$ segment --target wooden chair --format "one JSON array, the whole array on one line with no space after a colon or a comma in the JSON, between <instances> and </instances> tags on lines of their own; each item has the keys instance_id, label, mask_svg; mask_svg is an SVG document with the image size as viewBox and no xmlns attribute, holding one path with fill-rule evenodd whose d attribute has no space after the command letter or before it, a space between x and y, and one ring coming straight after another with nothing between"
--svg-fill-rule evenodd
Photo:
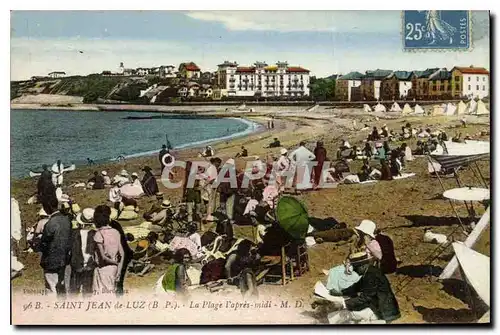
<instances>
[{"instance_id":1,"label":"wooden chair","mask_svg":"<svg viewBox=\"0 0 500 335\"><path fill-rule=\"evenodd\" d=\"M286 248L289 247L289 244L281 247L280 266L280 272L282 273L276 274L266 274L264 277L264 282L266 284L266 278L281 278L281 285L285 285L290 282L294 280L294 276L293 259L289 257L287 257L286 252ZM289 269L291 275L287 275L287 266ZM276 282L267 282L271 284L276 284Z\"/></svg>"}]
</instances>

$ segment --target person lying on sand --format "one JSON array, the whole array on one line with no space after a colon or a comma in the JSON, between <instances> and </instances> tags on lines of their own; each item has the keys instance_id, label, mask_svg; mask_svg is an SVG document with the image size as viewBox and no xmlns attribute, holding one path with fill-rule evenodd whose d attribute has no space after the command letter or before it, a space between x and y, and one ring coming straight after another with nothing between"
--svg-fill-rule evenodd
<instances>
[{"instance_id":1,"label":"person lying on sand","mask_svg":"<svg viewBox=\"0 0 500 335\"><path fill-rule=\"evenodd\" d=\"M272 148L281 147L281 144L279 140L277 139L279 138L274 138L273 142L270 143L267 148Z\"/></svg>"}]
</instances>

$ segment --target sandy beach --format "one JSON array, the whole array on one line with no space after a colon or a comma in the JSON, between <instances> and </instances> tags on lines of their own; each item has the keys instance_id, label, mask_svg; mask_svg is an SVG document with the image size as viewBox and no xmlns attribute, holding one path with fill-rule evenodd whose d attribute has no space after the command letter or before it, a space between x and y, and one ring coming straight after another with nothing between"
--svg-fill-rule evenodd
<instances>
[{"instance_id":1,"label":"sandy beach","mask_svg":"<svg viewBox=\"0 0 500 335\"><path fill-rule=\"evenodd\" d=\"M369 185L341 185L337 188L307 192L297 197L307 205L309 216L320 218L332 217L353 227L363 219L373 220L394 241L396 255L401 261L398 272L388 276L397 297L402 316L396 323L470 322L478 319L483 314L479 313L477 317L469 310L461 281L454 279L440 283L425 264L426 257L434 251L435 245L422 243L424 228L431 227L434 232L448 234L455 230L458 223L448 202L437 197L442 191L437 179L431 178L427 172L427 162L425 158L418 158L408 164L406 171L416 173L415 177L403 180L384 181ZM460 124L460 118L443 116L429 117L404 116L392 113L367 115L358 109L334 109L323 107L313 113L303 114L304 106L299 110L284 107L229 114L224 110L213 111L206 108L198 112L221 116L243 117L251 121L266 124L270 114L275 116L275 129L259 131L244 137L215 143L216 156L226 159L234 156L243 144L247 148L250 156L259 156L262 160L269 154L277 154L280 148L264 149L276 136L281 142L282 146L292 150L301 141L306 141L308 148L312 150L317 140L323 140L330 160L334 160L336 151L341 139L348 139L351 145L360 145L369 132L360 130L364 124L380 127L384 124L397 131L409 121L413 127L443 128L451 138L459 130L455 127ZM278 296L291 296L302 299L310 306L312 291L315 282L323 278L321 271L337 265L345 259L349 251L347 244L323 243L309 249L311 271L286 286L258 286L265 293L271 292ZM158 177L160 169L157 155L130 159L123 162L81 168L65 175L65 185L88 180L93 171L107 170L109 175L113 176L122 169L140 174L143 165L150 165ZM34 225L38 206L25 203L36 190L36 179L11 180L11 196L19 201L22 221L29 226ZM13 288L18 291L26 287L43 287L43 276L37 253L22 254L19 259L26 267L22 276L12 281ZM106 201L108 190L87 190L65 187L64 191L76 200L81 208L94 207ZM143 277L128 275L125 281L125 288L131 291L151 288L162 273L163 267L159 264L152 272ZM482 131L490 131L489 118L468 117L470 125L462 132L476 136ZM173 151L178 160L197 159L199 148ZM489 256L490 252L489 228L478 242L475 249ZM158 182L161 191L174 203L180 202L181 190L166 188ZM441 268L445 266L454 251L448 250L432 264ZM149 208L155 199L142 198L138 201L142 217L143 209ZM465 184L478 185L473 175L465 172L462 177ZM250 227L236 227L235 231L238 236L250 236ZM490 165L489 161L479 163L484 176L490 176ZM456 187L454 179L444 179L445 187L450 188ZM412 283L403 289L398 291L401 282L412 278ZM351 164L351 171L357 172L362 163L356 161ZM139 224L144 220L122 222L123 226ZM460 214L466 216L465 206L457 204ZM464 236L457 231L453 236L458 240L464 240ZM474 139L489 141L489 136L479 136ZM414 148L416 144L414 140L407 143ZM311 315L320 319L309 307ZM245 162L238 160L237 165L242 166ZM162 111L170 111L175 107L170 107Z\"/></svg>"}]
</instances>

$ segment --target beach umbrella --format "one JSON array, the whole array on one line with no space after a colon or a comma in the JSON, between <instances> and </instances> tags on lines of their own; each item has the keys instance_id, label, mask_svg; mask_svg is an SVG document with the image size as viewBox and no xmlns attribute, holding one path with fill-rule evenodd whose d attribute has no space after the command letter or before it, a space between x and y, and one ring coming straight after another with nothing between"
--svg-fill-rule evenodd
<instances>
[{"instance_id":1,"label":"beach umbrella","mask_svg":"<svg viewBox=\"0 0 500 335\"><path fill-rule=\"evenodd\" d=\"M482 201L490 199L490 189L471 187L464 187L462 188L457 188L448 190L443 193L444 197L452 200L465 201Z\"/></svg>"},{"instance_id":2,"label":"beach umbrella","mask_svg":"<svg viewBox=\"0 0 500 335\"><path fill-rule=\"evenodd\" d=\"M276 211L278 223L293 239L300 240L305 239L309 225L309 219L307 210L303 204L293 197L287 196L283 196L278 202Z\"/></svg>"}]
</instances>

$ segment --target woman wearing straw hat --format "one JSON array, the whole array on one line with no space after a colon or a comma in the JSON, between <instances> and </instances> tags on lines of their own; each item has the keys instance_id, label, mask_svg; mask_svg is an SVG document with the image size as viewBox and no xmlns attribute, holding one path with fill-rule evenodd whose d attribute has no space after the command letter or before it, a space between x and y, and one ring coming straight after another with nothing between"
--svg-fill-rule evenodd
<instances>
[{"instance_id":1,"label":"woman wearing straw hat","mask_svg":"<svg viewBox=\"0 0 500 335\"><path fill-rule=\"evenodd\" d=\"M373 257L377 260L382 260L382 253L381 248L375 238L376 225L373 221L369 220L363 220L360 224L354 228L354 232L356 233L359 238L355 246L355 250L363 250L368 253L369 257Z\"/></svg>"},{"instance_id":2,"label":"woman wearing straw hat","mask_svg":"<svg viewBox=\"0 0 500 335\"><path fill-rule=\"evenodd\" d=\"M95 247L94 237L95 233L94 226L94 209L90 208L86 208L76 216L76 220L78 223L78 228L73 230L73 242L71 256L71 268L70 291L73 294L77 294L81 291L84 296L92 295L93 291L92 285L93 281L93 275L96 264L94 259Z\"/></svg>"},{"instance_id":3,"label":"woman wearing straw hat","mask_svg":"<svg viewBox=\"0 0 500 335\"><path fill-rule=\"evenodd\" d=\"M333 295L339 295L353 297L346 299L340 296L330 299L338 311L328 314L329 324L357 323L369 323L390 322L397 319L401 316L398 303L393 292L389 281L379 268L372 265L372 258L367 252L360 252L349 255L349 262L352 266L354 271L361 276L359 281L338 294L332 291Z\"/></svg>"}]
</instances>

